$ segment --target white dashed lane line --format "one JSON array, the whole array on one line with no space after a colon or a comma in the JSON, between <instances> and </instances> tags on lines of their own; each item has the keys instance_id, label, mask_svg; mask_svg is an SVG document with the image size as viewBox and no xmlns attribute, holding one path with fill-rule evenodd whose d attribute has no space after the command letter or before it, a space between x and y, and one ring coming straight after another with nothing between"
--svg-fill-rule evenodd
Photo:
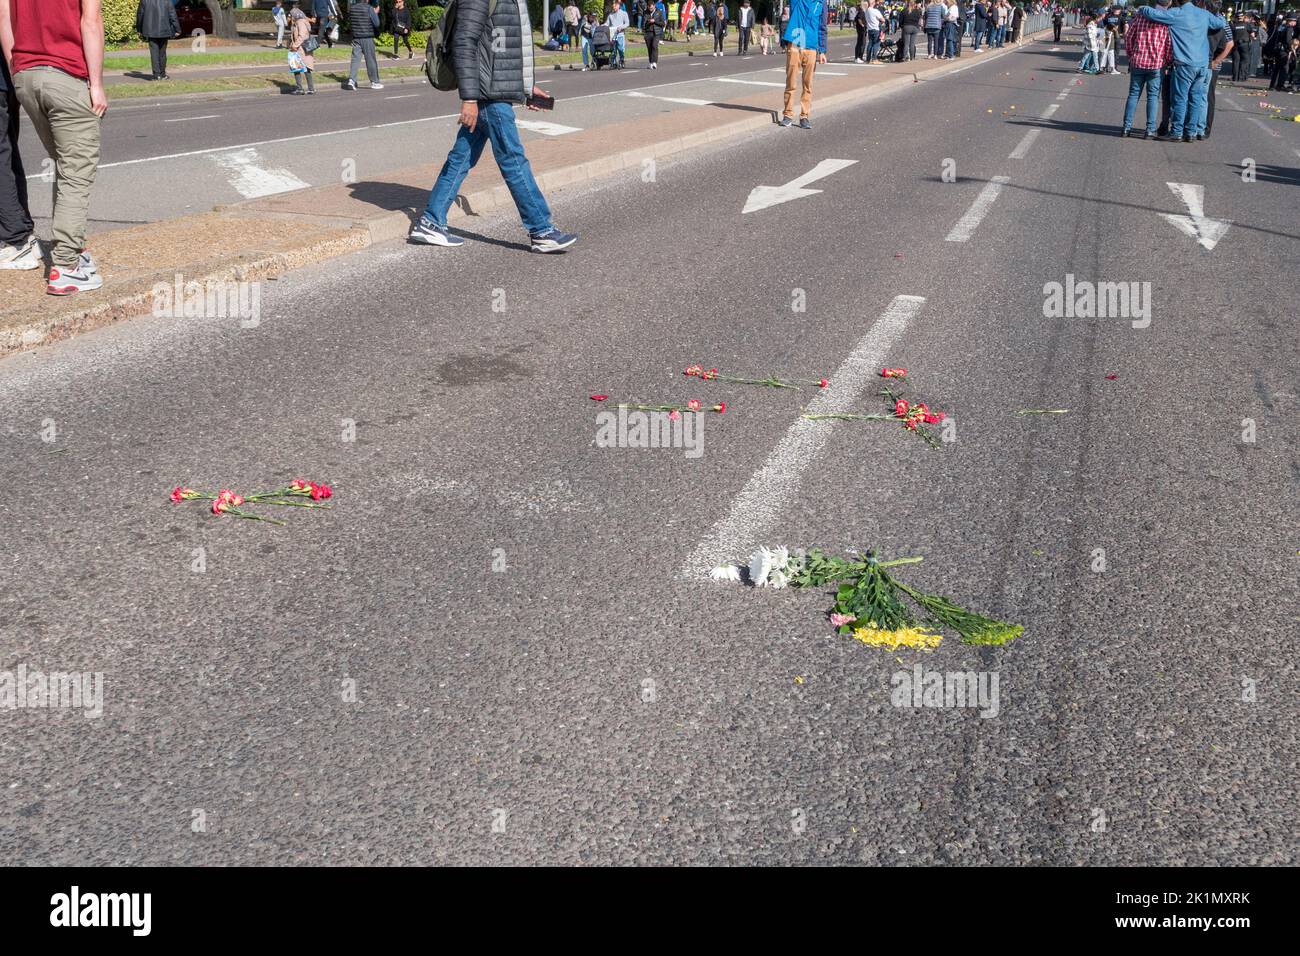
<instances>
[{"instance_id":1,"label":"white dashed lane line","mask_svg":"<svg viewBox=\"0 0 1300 956\"><path fill-rule=\"evenodd\" d=\"M946 241L965 242L969 240L998 197L1004 185L1010 181L1008 176L995 176L981 191L971 206L946 237Z\"/></svg>"}]
</instances>

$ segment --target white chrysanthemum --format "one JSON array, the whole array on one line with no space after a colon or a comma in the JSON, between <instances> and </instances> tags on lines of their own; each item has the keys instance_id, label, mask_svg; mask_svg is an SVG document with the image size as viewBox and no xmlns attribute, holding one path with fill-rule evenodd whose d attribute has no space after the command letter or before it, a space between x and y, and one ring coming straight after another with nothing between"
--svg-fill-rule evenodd
<instances>
[{"instance_id":1,"label":"white chrysanthemum","mask_svg":"<svg viewBox=\"0 0 1300 956\"><path fill-rule=\"evenodd\" d=\"M784 571L789 561L789 554L788 549L784 547L768 548L764 546L750 556L747 566L749 581L754 587L762 587L767 586L768 580L773 571Z\"/></svg>"},{"instance_id":2,"label":"white chrysanthemum","mask_svg":"<svg viewBox=\"0 0 1300 956\"><path fill-rule=\"evenodd\" d=\"M710 572L710 579L717 581L739 582L742 580L741 567L735 564L726 564L713 568Z\"/></svg>"},{"instance_id":3,"label":"white chrysanthemum","mask_svg":"<svg viewBox=\"0 0 1300 956\"><path fill-rule=\"evenodd\" d=\"M782 589L786 587L789 579L787 573L783 570L773 569L768 577L767 586L773 589Z\"/></svg>"},{"instance_id":4,"label":"white chrysanthemum","mask_svg":"<svg viewBox=\"0 0 1300 956\"><path fill-rule=\"evenodd\" d=\"M747 568L749 583L756 587L764 586L773 566L773 553L765 547L761 547L749 557Z\"/></svg>"}]
</instances>

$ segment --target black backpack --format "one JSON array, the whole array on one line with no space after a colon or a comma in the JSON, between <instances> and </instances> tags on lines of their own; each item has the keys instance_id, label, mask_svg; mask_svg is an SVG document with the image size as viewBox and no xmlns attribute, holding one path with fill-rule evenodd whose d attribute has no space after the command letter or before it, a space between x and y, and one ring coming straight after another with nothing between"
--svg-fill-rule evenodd
<instances>
[{"instance_id":1,"label":"black backpack","mask_svg":"<svg viewBox=\"0 0 1300 956\"><path fill-rule=\"evenodd\" d=\"M424 70L428 80L435 89L442 91L453 91L458 89L458 83L452 61L450 44L455 28L458 1L448 0L443 15L430 33L427 41ZM495 11L497 0L488 0L488 20L490 21Z\"/></svg>"}]
</instances>

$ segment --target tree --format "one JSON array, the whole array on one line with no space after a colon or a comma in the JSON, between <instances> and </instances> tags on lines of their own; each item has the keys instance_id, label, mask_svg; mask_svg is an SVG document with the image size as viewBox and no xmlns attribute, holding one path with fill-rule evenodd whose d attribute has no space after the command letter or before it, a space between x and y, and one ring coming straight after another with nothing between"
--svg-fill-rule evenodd
<instances>
[{"instance_id":1,"label":"tree","mask_svg":"<svg viewBox=\"0 0 1300 956\"><path fill-rule=\"evenodd\" d=\"M238 33L233 4L233 0L204 0L212 16L214 27L214 35L228 39L238 39Z\"/></svg>"}]
</instances>

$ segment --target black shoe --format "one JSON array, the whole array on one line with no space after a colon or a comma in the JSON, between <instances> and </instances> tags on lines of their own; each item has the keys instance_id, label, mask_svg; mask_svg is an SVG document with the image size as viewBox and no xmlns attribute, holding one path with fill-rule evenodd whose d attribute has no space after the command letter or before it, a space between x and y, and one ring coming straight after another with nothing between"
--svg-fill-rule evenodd
<instances>
[{"instance_id":1,"label":"black shoe","mask_svg":"<svg viewBox=\"0 0 1300 956\"><path fill-rule=\"evenodd\" d=\"M1169 134L1161 134L1155 137L1157 141L1165 142L1178 143L1185 142L1181 136L1176 137Z\"/></svg>"},{"instance_id":2,"label":"black shoe","mask_svg":"<svg viewBox=\"0 0 1300 956\"><path fill-rule=\"evenodd\" d=\"M1182 141L1184 143L1192 143L1194 138L1189 134L1184 134Z\"/></svg>"},{"instance_id":3,"label":"black shoe","mask_svg":"<svg viewBox=\"0 0 1300 956\"><path fill-rule=\"evenodd\" d=\"M1206 140L1208 137L1202 134L1197 134L1195 138L1197 142Z\"/></svg>"},{"instance_id":4,"label":"black shoe","mask_svg":"<svg viewBox=\"0 0 1300 956\"><path fill-rule=\"evenodd\" d=\"M1129 138L1131 134L1130 130L1126 128L1122 130L1120 134L1121 138Z\"/></svg>"}]
</instances>

